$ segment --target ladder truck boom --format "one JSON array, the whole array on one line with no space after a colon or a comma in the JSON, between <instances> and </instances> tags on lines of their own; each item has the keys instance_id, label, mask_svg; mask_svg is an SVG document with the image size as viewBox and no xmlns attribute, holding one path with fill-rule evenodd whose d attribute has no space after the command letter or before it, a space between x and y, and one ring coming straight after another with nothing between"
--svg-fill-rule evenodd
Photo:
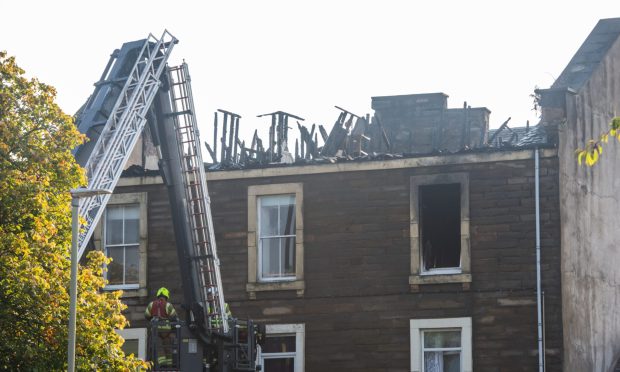
<instances>
[{"instance_id":1,"label":"ladder truck boom","mask_svg":"<svg viewBox=\"0 0 620 372\"><path fill-rule=\"evenodd\" d=\"M228 325L216 246L209 198L196 121L189 75L187 64L183 63L181 66L168 68L168 78L169 91L161 93L158 102L162 111L157 116L157 130L161 152L160 168L168 189L174 216L173 221L177 246L183 246L178 250L180 270L189 275L183 275L184 295L194 302L190 304L197 326L203 330L212 327L213 319L217 317L223 321L218 323L218 331L228 333ZM196 310L198 304L204 304L203 309L211 305L212 312ZM213 293L213 303L208 304L208 292Z\"/></svg>"},{"instance_id":2,"label":"ladder truck boom","mask_svg":"<svg viewBox=\"0 0 620 372\"><path fill-rule=\"evenodd\" d=\"M147 124L159 154L159 169L168 191L173 216L173 225L182 281L186 321L175 323L179 359L175 370L196 370L200 364L205 371L256 371L256 342L262 335L262 329L249 320L228 319L223 291L207 185L187 63L177 67L168 67L167 61L177 40L166 30L159 39L150 35L147 39L126 43L112 54L93 93L78 113L76 121L79 130L87 135L90 141L74 150L75 159L86 169L89 189L104 188L113 191L139 138ZM78 245L78 257L84 253L94 229L103 213L111 195L99 195L80 199L79 213L85 221L80 230ZM170 370L158 367L157 348L149 347L154 364L152 370ZM194 336L200 344L200 348L189 348L190 342L179 342ZM159 326L151 326L150 340L156 340Z\"/></svg>"},{"instance_id":3,"label":"ladder truck boom","mask_svg":"<svg viewBox=\"0 0 620 372\"><path fill-rule=\"evenodd\" d=\"M88 180L88 188L113 190L146 123L146 115L159 88L161 75L164 71L168 57L177 41L172 35L165 31L159 40L151 35L146 40L125 44L123 50L125 54L114 53L100 81L95 84L96 90L86 104L77 122L78 128L83 132L92 136L88 145L77 148L75 155L80 165L84 166ZM81 257L110 197L109 193L80 199L79 213L87 222L81 227L78 239L78 259ZM135 62L126 76L129 61ZM116 88L124 80L122 89Z\"/></svg>"}]
</instances>

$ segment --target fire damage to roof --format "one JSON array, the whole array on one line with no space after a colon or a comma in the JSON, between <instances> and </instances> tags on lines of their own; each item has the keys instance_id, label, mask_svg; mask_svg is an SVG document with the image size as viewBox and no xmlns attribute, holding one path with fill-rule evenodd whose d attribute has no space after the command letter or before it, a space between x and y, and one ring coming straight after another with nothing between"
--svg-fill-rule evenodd
<instances>
[{"instance_id":1,"label":"fire damage to roof","mask_svg":"<svg viewBox=\"0 0 620 372\"><path fill-rule=\"evenodd\" d=\"M239 140L240 115L220 109L214 115L214 129L212 142L204 142L213 162L207 165L210 171L275 167L280 166L382 160L463 153L479 153L555 146L550 141L542 125L509 127L510 117L497 129L489 130L489 110L483 107L473 108L465 103L462 108L447 108L447 96L441 93L372 97L373 116L359 115L337 106L339 114L329 133L323 125L305 125L303 118L287 112L279 111L257 116L270 118L268 141L263 141L255 130L251 141ZM290 131L298 129L298 136L291 147Z\"/></svg>"},{"instance_id":2,"label":"fire damage to roof","mask_svg":"<svg viewBox=\"0 0 620 372\"><path fill-rule=\"evenodd\" d=\"M545 129L542 125L530 126L528 121L525 125L527 126L511 128L508 125L510 118L498 128L489 130L489 139L488 143L490 148L518 148L534 146L541 146L547 144L548 140Z\"/></svg>"}]
</instances>

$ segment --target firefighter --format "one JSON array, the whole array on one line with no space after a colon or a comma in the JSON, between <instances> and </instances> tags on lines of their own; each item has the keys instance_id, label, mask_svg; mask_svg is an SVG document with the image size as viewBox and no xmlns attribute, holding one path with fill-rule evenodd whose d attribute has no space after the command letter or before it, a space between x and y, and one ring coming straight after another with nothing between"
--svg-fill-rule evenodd
<instances>
[{"instance_id":1,"label":"firefighter","mask_svg":"<svg viewBox=\"0 0 620 372\"><path fill-rule=\"evenodd\" d=\"M207 297L208 305L207 313L210 314L214 313L215 306L214 302L214 298L215 288L209 288L207 293ZM222 320L221 316L216 315L211 318L211 328L218 328L221 326ZM232 318L232 313L228 304L229 303L225 303L225 311L228 319Z\"/></svg>"},{"instance_id":2,"label":"firefighter","mask_svg":"<svg viewBox=\"0 0 620 372\"><path fill-rule=\"evenodd\" d=\"M157 299L149 303L145 311L145 316L147 320L154 321L158 326L150 328L157 333L157 338L152 337L153 342L158 341L154 351L156 352L158 365L160 367L174 367L177 365L175 355L179 353L175 350L176 340L176 335L169 323L171 321L177 321L178 317L173 305L168 301L170 296L169 290L165 287L161 287L156 294Z\"/></svg>"},{"instance_id":3,"label":"firefighter","mask_svg":"<svg viewBox=\"0 0 620 372\"><path fill-rule=\"evenodd\" d=\"M149 303L145 311L145 316L148 321L156 317L160 319L175 320L177 319L177 315L173 305L168 302L169 298L169 291L166 287L161 287L157 292L157 299Z\"/></svg>"}]
</instances>

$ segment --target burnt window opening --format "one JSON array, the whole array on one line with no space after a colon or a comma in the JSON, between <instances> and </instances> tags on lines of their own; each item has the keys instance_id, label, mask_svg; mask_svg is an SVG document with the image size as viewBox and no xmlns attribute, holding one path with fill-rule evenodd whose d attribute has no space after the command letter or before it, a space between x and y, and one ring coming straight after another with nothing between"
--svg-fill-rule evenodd
<instances>
[{"instance_id":1,"label":"burnt window opening","mask_svg":"<svg viewBox=\"0 0 620 372\"><path fill-rule=\"evenodd\" d=\"M419 186L419 198L420 232L422 248L422 259L424 271L431 271L435 269L460 268L461 246L461 184L442 184Z\"/></svg>"}]
</instances>

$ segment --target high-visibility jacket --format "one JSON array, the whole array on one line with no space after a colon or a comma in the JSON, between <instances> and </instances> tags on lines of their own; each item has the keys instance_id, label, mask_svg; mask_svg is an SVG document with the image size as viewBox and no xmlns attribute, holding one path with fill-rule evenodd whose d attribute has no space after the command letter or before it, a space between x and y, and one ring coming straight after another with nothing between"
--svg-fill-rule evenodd
<instances>
[{"instance_id":1,"label":"high-visibility jacket","mask_svg":"<svg viewBox=\"0 0 620 372\"><path fill-rule=\"evenodd\" d=\"M216 316L212 318L211 319L211 327L218 328L222 325L222 320L221 316ZM228 303L225 303L225 311L228 319L232 317L232 313L229 307ZM213 308L210 304L207 308L208 312L209 315L213 313Z\"/></svg>"},{"instance_id":2,"label":"high-visibility jacket","mask_svg":"<svg viewBox=\"0 0 620 372\"><path fill-rule=\"evenodd\" d=\"M177 315L173 305L162 298L149 302L145 312L145 317L150 320L151 318L156 317L164 319L176 319Z\"/></svg>"}]
</instances>

